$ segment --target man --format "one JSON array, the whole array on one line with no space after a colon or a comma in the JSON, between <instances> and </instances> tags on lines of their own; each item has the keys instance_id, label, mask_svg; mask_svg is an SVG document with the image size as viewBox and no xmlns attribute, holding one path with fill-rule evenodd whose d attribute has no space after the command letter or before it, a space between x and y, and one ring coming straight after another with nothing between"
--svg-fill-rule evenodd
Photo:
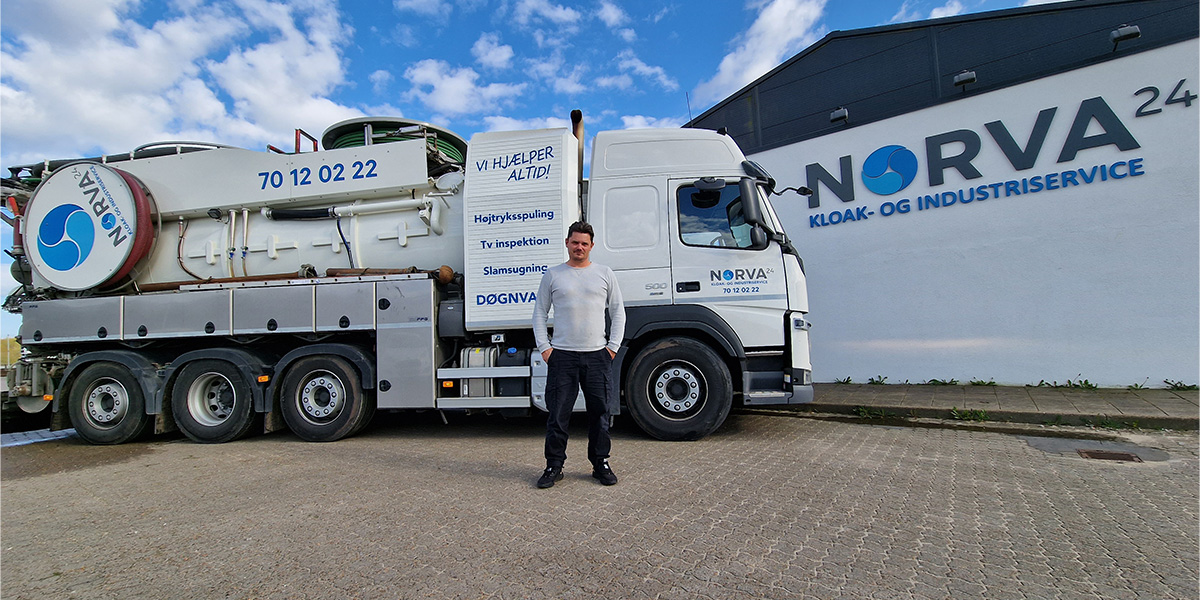
<instances>
[{"instance_id":1,"label":"man","mask_svg":"<svg viewBox=\"0 0 1200 600\"><path fill-rule=\"evenodd\" d=\"M547 467L537 482L538 488L549 488L563 478L562 469L565 462L569 420L580 388L585 396L589 433L588 457L593 466L592 476L605 485L613 485L618 482L608 463L611 445L609 431L611 415L607 399L613 390L612 361L620 347L624 335L625 317L622 299L614 273L609 267L592 263L589 257L593 246L594 230L587 222L579 221L570 226L566 240L569 256L568 262L547 269L542 278L535 303L533 325L537 346L548 366L546 401L548 411L545 453ZM552 306L555 312L554 339L548 337L547 318ZM605 336L605 311L607 307L610 322L609 333Z\"/></svg>"}]
</instances>

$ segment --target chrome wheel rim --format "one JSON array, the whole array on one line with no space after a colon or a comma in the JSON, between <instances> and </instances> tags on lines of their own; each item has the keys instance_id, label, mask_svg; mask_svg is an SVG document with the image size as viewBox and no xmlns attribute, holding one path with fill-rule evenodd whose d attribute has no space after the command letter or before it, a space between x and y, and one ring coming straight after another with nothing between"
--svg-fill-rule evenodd
<instances>
[{"instance_id":1,"label":"chrome wheel rim","mask_svg":"<svg viewBox=\"0 0 1200 600\"><path fill-rule=\"evenodd\" d=\"M319 425L328 423L336 419L345 406L347 397L344 383L336 376L330 372L321 370L310 373L298 393L297 399L301 414L308 422Z\"/></svg>"},{"instance_id":2,"label":"chrome wheel rim","mask_svg":"<svg viewBox=\"0 0 1200 600\"><path fill-rule=\"evenodd\" d=\"M707 382L701 370L688 361L673 361L660 367L651 380L648 392L655 411L668 419L681 420L692 417L702 409L708 395Z\"/></svg>"},{"instance_id":3,"label":"chrome wheel rim","mask_svg":"<svg viewBox=\"0 0 1200 600\"><path fill-rule=\"evenodd\" d=\"M117 426L124 418L127 413L130 402L128 392L120 382L111 378L102 378L93 384L84 403L84 417L90 425L98 429L111 429Z\"/></svg>"},{"instance_id":4,"label":"chrome wheel rim","mask_svg":"<svg viewBox=\"0 0 1200 600\"><path fill-rule=\"evenodd\" d=\"M236 398L232 383L229 379L220 373L210 372L197 377L189 387L187 394L187 404L189 413L198 424L210 427L219 425L225 422L232 413Z\"/></svg>"}]
</instances>

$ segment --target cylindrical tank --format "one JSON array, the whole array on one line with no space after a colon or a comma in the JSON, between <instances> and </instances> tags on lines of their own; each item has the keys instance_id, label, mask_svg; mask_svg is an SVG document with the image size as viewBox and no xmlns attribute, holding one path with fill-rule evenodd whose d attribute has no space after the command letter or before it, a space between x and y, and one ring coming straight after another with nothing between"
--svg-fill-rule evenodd
<instances>
[{"instance_id":1,"label":"cylindrical tank","mask_svg":"<svg viewBox=\"0 0 1200 600\"><path fill-rule=\"evenodd\" d=\"M157 284L310 272L322 277L328 269L358 268L435 270L444 264L459 272L463 267L462 201L460 192L466 141L446 129L407 119L359 118L332 125L322 136L324 151L292 154L257 152L224 146L156 153L141 159L123 155L120 162L81 161L57 166L45 176L26 205L23 233L36 287L68 291L129 292Z\"/></svg>"}]
</instances>

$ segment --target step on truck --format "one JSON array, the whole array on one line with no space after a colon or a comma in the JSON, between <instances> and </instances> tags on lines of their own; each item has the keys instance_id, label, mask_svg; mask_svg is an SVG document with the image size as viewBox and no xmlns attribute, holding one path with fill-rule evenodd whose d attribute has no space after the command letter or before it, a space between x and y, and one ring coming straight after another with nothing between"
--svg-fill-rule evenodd
<instances>
[{"instance_id":1,"label":"step on truck","mask_svg":"<svg viewBox=\"0 0 1200 600\"><path fill-rule=\"evenodd\" d=\"M22 358L8 369L9 392L25 412L50 410L53 429L72 427L91 444L114 444L177 429L196 442L228 442L250 433L288 429L305 441L334 441L359 432L378 410L482 410L524 414L545 409L546 366L534 348L531 311L543 271L567 259L564 241L570 223L585 218L597 231L592 259L614 269L628 310L625 338L614 363L622 408L645 433L664 440L696 440L720 428L732 406L801 403L812 399L804 267L769 200L775 182L723 133L693 129L604 131L594 137L590 179L583 180L582 121L576 111L571 128L479 133L469 142L445 128L401 118L358 118L334 124L317 139L297 129L295 151L254 151L217 144L163 141L120 154L19 165L3 180L7 223L13 227L12 272L20 286L5 299L4 309L21 314Z\"/></svg>"}]
</instances>

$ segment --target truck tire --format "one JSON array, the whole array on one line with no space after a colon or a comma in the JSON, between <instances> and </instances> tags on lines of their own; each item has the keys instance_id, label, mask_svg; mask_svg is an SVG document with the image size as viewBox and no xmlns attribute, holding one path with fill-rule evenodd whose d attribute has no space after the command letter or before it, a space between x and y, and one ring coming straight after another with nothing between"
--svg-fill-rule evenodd
<instances>
[{"instance_id":1,"label":"truck tire","mask_svg":"<svg viewBox=\"0 0 1200 600\"><path fill-rule=\"evenodd\" d=\"M239 370L229 362L208 359L189 362L180 370L172 390L172 412L178 427L188 438L200 443L223 443L238 439L246 435L254 421L252 390L250 385Z\"/></svg>"},{"instance_id":2,"label":"truck tire","mask_svg":"<svg viewBox=\"0 0 1200 600\"><path fill-rule=\"evenodd\" d=\"M357 371L343 358L326 355L316 355L297 360L288 370L283 380L280 403L285 422L294 433L303 440L313 442L326 442L335 441L351 435L364 426L368 411L367 404Z\"/></svg>"},{"instance_id":3,"label":"truck tire","mask_svg":"<svg viewBox=\"0 0 1200 600\"><path fill-rule=\"evenodd\" d=\"M68 411L71 422L78 435L88 443L104 445L120 444L137 438L145 432L151 420L145 412L145 401L141 386L132 373L124 366L111 362L98 362L86 367L75 380L69 393Z\"/></svg>"},{"instance_id":4,"label":"truck tire","mask_svg":"<svg viewBox=\"0 0 1200 600\"><path fill-rule=\"evenodd\" d=\"M732 402L732 384L728 367L712 349L694 339L672 336L656 342L642 350L632 362L626 386L628 407L634 420L643 431L657 439L672 441L697 440L717 430L728 416Z\"/></svg>"}]
</instances>

